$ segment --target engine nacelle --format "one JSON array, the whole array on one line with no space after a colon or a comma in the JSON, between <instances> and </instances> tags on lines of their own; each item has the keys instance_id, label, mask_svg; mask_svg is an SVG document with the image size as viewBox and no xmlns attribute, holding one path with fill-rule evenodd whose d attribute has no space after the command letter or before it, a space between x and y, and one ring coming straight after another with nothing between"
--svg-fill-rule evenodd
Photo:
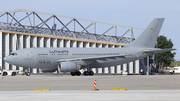
<instances>
[{"instance_id":1,"label":"engine nacelle","mask_svg":"<svg viewBox=\"0 0 180 101\"><path fill-rule=\"evenodd\" d=\"M80 65L75 62L60 62L58 65L58 70L61 72L75 72L76 70L80 70L81 69L81 65Z\"/></svg>"},{"instance_id":2,"label":"engine nacelle","mask_svg":"<svg viewBox=\"0 0 180 101\"><path fill-rule=\"evenodd\" d=\"M40 71L45 73L48 72L56 72L54 71L58 70L58 68L44 68L39 70L42 70Z\"/></svg>"}]
</instances>

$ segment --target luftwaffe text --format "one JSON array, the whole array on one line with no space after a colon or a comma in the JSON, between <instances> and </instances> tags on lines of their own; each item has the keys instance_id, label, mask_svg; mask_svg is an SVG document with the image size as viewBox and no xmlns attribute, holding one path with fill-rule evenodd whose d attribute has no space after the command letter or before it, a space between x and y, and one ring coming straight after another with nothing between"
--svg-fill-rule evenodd
<instances>
[{"instance_id":1,"label":"luftwaffe text","mask_svg":"<svg viewBox=\"0 0 180 101\"><path fill-rule=\"evenodd\" d=\"M69 51L65 50L49 50L50 53L69 53Z\"/></svg>"}]
</instances>

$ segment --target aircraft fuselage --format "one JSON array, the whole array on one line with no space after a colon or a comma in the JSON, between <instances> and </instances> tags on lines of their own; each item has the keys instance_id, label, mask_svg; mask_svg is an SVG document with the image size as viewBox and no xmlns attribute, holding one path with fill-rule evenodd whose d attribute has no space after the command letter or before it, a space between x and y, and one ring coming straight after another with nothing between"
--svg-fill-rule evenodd
<instances>
[{"instance_id":1,"label":"aircraft fuselage","mask_svg":"<svg viewBox=\"0 0 180 101\"><path fill-rule=\"evenodd\" d=\"M58 60L69 59L73 59L87 57L109 56L114 56L125 55L131 53L131 56L127 56L120 58L111 58L101 59L94 61L95 60L86 61L82 61L81 64L83 65L87 65L90 63L92 63L88 66L95 68L97 68L107 66L112 66L135 60L134 59L134 58L138 58L137 59L145 57L142 53L137 53L139 49L138 50L134 48L135 49L130 50L125 48L26 48L28 49L24 49L12 52L16 55L10 55L6 57L7 61L8 59L10 63L14 65L29 68L57 68L58 64ZM135 54L137 55L132 55Z\"/></svg>"}]
</instances>

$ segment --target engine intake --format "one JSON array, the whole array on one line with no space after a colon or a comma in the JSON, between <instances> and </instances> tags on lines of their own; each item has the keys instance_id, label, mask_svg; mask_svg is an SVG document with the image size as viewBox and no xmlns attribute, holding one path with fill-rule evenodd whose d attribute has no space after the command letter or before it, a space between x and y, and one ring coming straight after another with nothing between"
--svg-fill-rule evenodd
<instances>
[{"instance_id":1,"label":"engine intake","mask_svg":"<svg viewBox=\"0 0 180 101\"><path fill-rule=\"evenodd\" d=\"M58 70L61 72L74 72L81 69L81 65L80 65L75 62L60 62L58 65Z\"/></svg>"}]
</instances>

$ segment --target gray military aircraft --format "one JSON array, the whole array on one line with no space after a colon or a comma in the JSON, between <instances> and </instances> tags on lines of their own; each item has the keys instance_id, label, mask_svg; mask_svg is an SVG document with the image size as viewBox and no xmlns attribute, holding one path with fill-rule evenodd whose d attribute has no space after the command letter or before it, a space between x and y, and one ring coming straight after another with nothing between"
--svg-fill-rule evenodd
<instances>
[{"instance_id":1,"label":"gray military aircraft","mask_svg":"<svg viewBox=\"0 0 180 101\"><path fill-rule=\"evenodd\" d=\"M10 55L5 57L4 60L5 61L13 65L29 68L40 68L48 71L52 71L52 72L57 70L60 72L71 72L72 77L73 76L77 75L78 76L82 74L79 70L83 68L87 68L87 71L84 72L84 75L92 75L95 73L89 69L92 68L96 68L113 66L122 64L130 62L136 60L141 59L153 54L171 51L176 49L162 49L154 48L155 44L156 41L162 25L164 21L164 18L155 18L148 26L140 35L135 41L123 48L51 48L53 47L47 48L29 48L17 50L10 53Z\"/></svg>"}]
</instances>

